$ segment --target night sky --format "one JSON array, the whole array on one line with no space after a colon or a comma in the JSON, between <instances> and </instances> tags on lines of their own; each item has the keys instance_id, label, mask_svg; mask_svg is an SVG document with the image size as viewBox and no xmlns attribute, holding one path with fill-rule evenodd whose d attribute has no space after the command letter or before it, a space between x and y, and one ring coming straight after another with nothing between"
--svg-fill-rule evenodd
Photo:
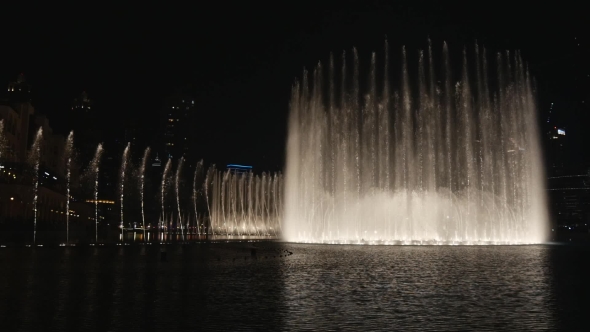
<instances>
[{"instance_id":1,"label":"night sky","mask_svg":"<svg viewBox=\"0 0 590 332\"><path fill-rule=\"evenodd\" d=\"M184 7L118 5L114 7L81 5L61 8L6 8L2 20L2 49L0 53L0 83L5 85L23 71L33 88L35 108L48 116L55 131L66 133L70 125L67 118L72 101L84 89L104 116L104 126L114 135L121 135L125 125L137 118L144 128L155 131L164 98L178 89L192 90L206 128L204 158L210 162L252 164L259 169L278 170L283 166L289 96L292 83L301 74L303 67L311 68L320 60L327 61L330 50L336 53L358 47L362 59L368 60L370 51L381 51L386 34L393 52L399 52L401 45L408 45L410 56L425 46L428 36L438 48L444 39L458 49L477 40L491 50L520 49L539 83L542 111L549 100L570 101L573 96L571 57L577 51L575 37L588 40L587 14L582 5L560 8L554 6L517 6L512 3L477 3L477 8L415 1L409 6L396 1L363 1L362 5L340 0L337 5L326 3L322 5L300 2L286 2L276 6L222 3L216 7L210 4ZM563 117L564 126L572 126L580 121L575 113Z\"/></svg>"}]
</instances>

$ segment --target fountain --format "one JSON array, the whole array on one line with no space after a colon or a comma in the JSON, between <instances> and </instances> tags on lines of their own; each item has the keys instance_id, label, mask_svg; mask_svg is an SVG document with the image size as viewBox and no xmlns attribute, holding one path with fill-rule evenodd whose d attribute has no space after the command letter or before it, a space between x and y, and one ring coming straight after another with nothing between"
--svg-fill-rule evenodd
<instances>
[{"instance_id":1,"label":"fountain","mask_svg":"<svg viewBox=\"0 0 590 332\"><path fill-rule=\"evenodd\" d=\"M38 200L39 178L39 174L41 158L41 146L43 142L43 131L41 126L37 131L29 156L29 162L32 166L33 170L33 209L34 213L33 238L33 245L37 244L36 243L36 239L38 211Z\"/></svg>"},{"instance_id":2,"label":"fountain","mask_svg":"<svg viewBox=\"0 0 590 332\"><path fill-rule=\"evenodd\" d=\"M184 158L180 158L177 168L176 174L175 177L175 188L177 207L178 213L178 217L177 228L179 224L180 226L181 235L183 242L184 240L184 236L182 219L181 212L181 205L179 191L180 182L182 166L183 164Z\"/></svg>"},{"instance_id":3,"label":"fountain","mask_svg":"<svg viewBox=\"0 0 590 332\"><path fill-rule=\"evenodd\" d=\"M167 163L166 164L162 175L161 190L161 213L162 219L161 223L162 223L161 227L165 227L162 225L166 225L167 234L168 233L169 227L167 226L170 226L166 223L165 212L165 199L166 195L165 195L167 187L167 180L168 174L171 168L171 159L168 159Z\"/></svg>"},{"instance_id":4,"label":"fountain","mask_svg":"<svg viewBox=\"0 0 590 332\"><path fill-rule=\"evenodd\" d=\"M141 212L144 242L147 241L146 238L145 217L144 204L144 196L145 180L145 176L146 166L150 151L150 147L147 147L144 152L144 154L141 163L139 175L140 181L140 190Z\"/></svg>"},{"instance_id":5,"label":"fountain","mask_svg":"<svg viewBox=\"0 0 590 332\"><path fill-rule=\"evenodd\" d=\"M0 164L2 161L2 159L4 155L5 144L4 131L4 123L3 119L0 119Z\"/></svg>"},{"instance_id":6,"label":"fountain","mask_svg":"<svg viewBox=\"0 0 590 332\"><path fill-rule=\"evenodd\" d=\"M282 217L281 192L277 191L283 181L281 174L269 175L264 173L260 176L255 175L251 172L247 173L237 173L229 171L217 171L213 165L207 173L205 193L207 201L212 234L228 236L276 236L280 227L280 221Z\"/></svg>"},{"instance_id":7,"label":"fountain","mask_svg":"<svg viewBox=\"0 0 590 332\"><path fill-rule=\"evenodd\" d=\"M200 181L201 183L201 179L203 170L203 160L200 160L197 164L194 172L193 181L193 189L192 196L193 204L195 219L195 224L197 235L201 236L201 225L199 224L198 201L198 196L199 192L202 187Z\"/></svg>"},{"instance_id":8,"label":"fountain","mask_svg":"<svg viewBox=\"0 0 590 332\"><path fill-rule=\"evenodd\" d=\"M125 148L122 155L121 165L120 172L120 215L121 241L125 240L124 239L124 193L125 175L128 162L128 158L130 147L130 143L128 143Z\"/></svg>"},{"instance_id":9,"label":"fountain","mask_svg":"<svg viewBox=\"0 0 590 332\"><path fill-rule=\"evenodd\" d=\"M70 208L70 202L71 198L70 193L70 188L71 166L73 150L73 131L71 131L67 138L66 143L64 157L65 155L66 169L66 245L69 244L69 230Z\"/></svg>"},{"instance_id":10,"label":"fountain","mask_svg":"<svg viewBox=\"0 0 590 332\"><path fill-rule=\"evenodd\" d=\"M99 170L100 162L103 151L102 144L98 144L94 157L90 164L88 171L90 176L92 176L94 180L94 192L95 214L95 243L98 243L98 199L99 177Z\"/></svg>"},{"instance_id":11,"label":"fountain","mask_svg":"<svg viewBox=\"0 0 590 332\"><path fill-rule=\"evenodd\" d=\"M346 64L346 54L342 55L341 70L337 73L333 58L328 63L328 78L324 81L324 68L320 63L310 77L305 71L301 81L294 84L291 100L287 151L285 216L282 235L287 241L325 243L412 244L515 244L538 243L545 240L547 223L535 100L530 76L518 52L498 53L492 62L484 49L476 45L474 51L463 51L462 77L457 81L453 80L447 46L443 46L442 65L436 67L430 44L426 53L419 52L416 70L410 76L405 47L402 51L401 83L397 90L390 87L389 56L386 42L384 56L380 59L372 53L366 91L361 96L359 59L355 49L352 56L352 68Z\"/></svg>"}]
</instances>

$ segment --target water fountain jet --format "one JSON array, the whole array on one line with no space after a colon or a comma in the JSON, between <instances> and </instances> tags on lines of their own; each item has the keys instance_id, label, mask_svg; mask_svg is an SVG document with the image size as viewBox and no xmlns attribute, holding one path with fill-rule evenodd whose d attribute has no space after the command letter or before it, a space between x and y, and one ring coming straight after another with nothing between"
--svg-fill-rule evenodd
<instances>
[{"instance_id":1,"label":"water fountain jet","mask_svg":"<svg viewBox=\"0 0 590 332\"><path fill-rule=\"evenodd\" d=\"M145 176L146 166L150 151L150 147L147 147L144 152L143 157L141 163L139 175L140 181L140 192L141 208L141 212L144 243L146 240L145 216L144 207L144 196L145 180Z\"/></svg>"},{"instance_id":2,"label":"water fountain jet","mask_svg":"<svg viewBox=\"0 0 590 332\"><path fill-rule=\"evenodd\" d=\"M397 90L389 85L388 49L382 58L372 55L367 92L361 97L358 54L353 50L352 76L344 59L340 77L335 77L332 60L327 83L324 78L321 63L311 75L305 72L301 81L294 85L291 98L287 152L285 213L282 231L285 240L297 242L350 243L538 243L545 240L547 222L535 102L530 76L518 54L498 54L496 61L497 70L493 70L484 50L476 45L473 64L471 52L463 52L462 76L453 83L447 47L443 47L442 77L437 77L431 48L419 54L415 79L410 74L405 48L402 49L401 84ZM323 86L328 86L329 95L324 95ZM339 80L341 91L334 91Z\"/></svg>"},{"instance_id":3,"label":"water fountain jet","mask_svg":"<svg viewBox=\"0 0 590 332\"><path fill-rule=\"evenodd\" d=\"M94 181L94 192L95 214L95 243L98 243L98 197L100 166L101 157L103 152L103 148L102 143L99 143L96 150L95 154L90 164L88 169L89 175L93 177Z\"/></svg>"},{"instance_id":4,"label":"water fountain jet","mask_svg":"<svg viewBox=\"0 0 590 332\"><path fill-rule=\"evenodd\" d=\"M43 142L43 130L41 126L37 131L30 153L29 158L29 162L33 167L33 208L34 214L33 237L33 245L35 245L36 241L37 223L38 213L38 201L39 179L39 173L41 160L41 146Z\"/></svg>"},{"instance_id":5,"label":"water fountain jet","mask_svg":"<svg viewBox=\"0 0 590 332\"><path fill-rule=\"evenodd\" d=\"M123 151L120 172L120 217L121 237L121 241L124 242L124 188L126 171L128 163L128 159L130 147L130 143L128 143Z\"/></svg>"},{"instance_id":6,"label":"water fountain jet","mask_svg":"<svg viewBox=\"0 0 590 332\"><path fill-rule=\"evenodd\" d=\"M181 212L181 207L179 190L181 174L182 167L184 159L184 158L180 157L175 177L175 190L177 206L178 218L177 226L180 225L181 235L182 240L184 241L184 235L182 219Z\"/></svg>"},{"instance_id":7,"label":"water fountain jet","mask_svg":"<svg viewBox=\"0 0 590 332\"><path fill-rule=\"evenodd\" d=\"M66 245L70 244L69 243L69 230L70 208L70 199L71 201L70 193L71 161L72 163L73 145L74 133L75 132L71 131L67 138L66 143L64 157L65 155L66 167Z\"/></svg>"},{"instance_id":8,"label":"water fountain jet","mask_svg":"<svg viewBox=\"0 0 590 332\"><path fill-rule=\"evenodd\" d=\"M168 174L171 168L171 159L169 158L166 164L162 175L161 188L161 221L163 225L166 225L166 233L169 234L169 229L167 221L166 223L165 208L165 195L167 187Z\"/></svg>"}]
</instances>

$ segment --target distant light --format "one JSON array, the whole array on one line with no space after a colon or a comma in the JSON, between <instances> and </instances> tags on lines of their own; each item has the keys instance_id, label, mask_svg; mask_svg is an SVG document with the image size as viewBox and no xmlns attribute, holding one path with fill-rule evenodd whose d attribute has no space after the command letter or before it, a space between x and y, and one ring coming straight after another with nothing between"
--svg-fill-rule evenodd
<instances>
[{"instance_id":1,"label":"distant light","mask_svg":"<svg viewBox=\"0 0 590 332\"><path fill-rule=\"evenodd\" d=\"M565 130L561 129L558 129L557 131L558 135L566 135Z\"/></svg>"},{"instance_id":2,"label":"distant light","mask_svg":"<svg viewBox=\"0 0 590 332\"><path fill-rule=\"evenodd\" d=\"M232 164L228 164L227 167L230 168L241 168L250 169L253 167L251 166L242 165Z\"/></svg>"},{"instance_id":3,"label":"distant light","mask_svg":"<svg viewBox=\"0 0 590 332\"><path fill-rule=\"evenodd\" d=\"M14 197L10 197L10 200L13 201L14 199Z\"/></svg>"},{"instance_id":4,"label":"distant light","mask_svg":"<svg viewBox=\"0 0 590 332\"><path fill-rule=\"evenodd\" d=\"M48 172L44 172L45 174L45 175L49 176L50 174Z\"/></svg>"},{"instance_id":5,"label":"distant light","mask_svg":"<svg viewBox=\"0 0 590 332\"><path fill-rule=\"evenodd\" d=\"M56 180L57 180L57 177L53 176L53 179Z\"/></svg>"}]
</instances>

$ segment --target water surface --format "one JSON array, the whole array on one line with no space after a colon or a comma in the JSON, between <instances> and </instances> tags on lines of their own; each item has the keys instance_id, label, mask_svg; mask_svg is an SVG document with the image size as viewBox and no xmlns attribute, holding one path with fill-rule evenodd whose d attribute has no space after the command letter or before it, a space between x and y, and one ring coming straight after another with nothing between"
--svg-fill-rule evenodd
<instances>
[{"instance_id":1,"label":"water surface","mask_svg":"<svg viewBox=\"0 0 590 332\"><path fill-rule=\"evenodd\" d=\"M80 331L233 330L451 330L547 330L581 328L590 309L590 270L588 266L590 248L582 246L344 246L268 243L258 243L257 259L252 258L249 243L226 243L196 244L186 247L167 247L167 261L161 261L159 246L40 248L1 248L0 253L1 272L0 276L0 317L5 331L53 330L58 331Z\"/></svg>"}]
</instances>

